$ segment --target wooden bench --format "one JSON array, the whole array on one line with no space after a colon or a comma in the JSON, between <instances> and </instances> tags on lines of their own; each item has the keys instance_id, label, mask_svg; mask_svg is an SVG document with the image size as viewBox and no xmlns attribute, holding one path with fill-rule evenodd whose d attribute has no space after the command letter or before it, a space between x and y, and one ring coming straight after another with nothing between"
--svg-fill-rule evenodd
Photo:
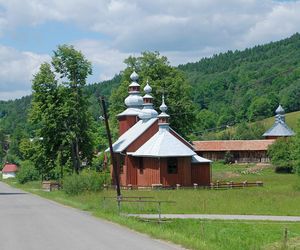
<instances>
[{"instance_id":1,"label":"wooden bench","mask_svg":"<svg viewBox=\"0 0 300 250\"><path fill-rule=\"evenodd\" d=\"M164 186L162 184L151 184L152 189L160 189Z\"/></svg>"},{"instance_id":2,"label":"wooden bench","mask_svg":"<svg viewBox=\"0 0 300 250\"><path fill-rule=\"evenodd\" d=\"M242 182L236 182L236 183L232 181L228 182L222 183L218 181L215 183L211 183L210 186L211 189L226 189L230 188L230 189L234 188L238 188L253 187L263 186L263 182L262 181L250 182L246 181Z\"/></svg>"}]
</instances>

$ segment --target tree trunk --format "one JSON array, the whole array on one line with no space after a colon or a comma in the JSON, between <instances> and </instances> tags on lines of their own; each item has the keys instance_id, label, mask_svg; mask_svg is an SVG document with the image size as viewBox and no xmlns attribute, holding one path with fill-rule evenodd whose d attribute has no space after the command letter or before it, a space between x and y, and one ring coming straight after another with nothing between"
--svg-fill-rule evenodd
<instances>
[{"instance_id":1,"label":"tree trunk","mask_svg":"<svg viewBox=\"0 0 300 250\"><path fill-rule=\"evenodd\" d=\"M72 157L73 167L73 173L75 172L77 174L79 173L77 167L78 166L77 163L76 149L74 148L76 147L75 144L74 140L71 144Z\"/></svg>"}]
</instances>

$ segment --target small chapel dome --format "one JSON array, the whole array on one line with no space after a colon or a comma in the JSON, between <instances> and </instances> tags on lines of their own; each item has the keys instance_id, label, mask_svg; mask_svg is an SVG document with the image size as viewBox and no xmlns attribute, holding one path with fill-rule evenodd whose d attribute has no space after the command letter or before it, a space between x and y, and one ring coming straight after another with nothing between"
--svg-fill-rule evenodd
<instances>
[{"instance_id":1,"label":"small chapel dome","mask_svg":"<svg viewBox=\"0 0 300 250\"><path fill-rule=\"evenodd\" d=\"M277 113L275 114L284 114L285 112L282 106L280 105L279 105L275 112Z\"/></svg>"}]
</instances>

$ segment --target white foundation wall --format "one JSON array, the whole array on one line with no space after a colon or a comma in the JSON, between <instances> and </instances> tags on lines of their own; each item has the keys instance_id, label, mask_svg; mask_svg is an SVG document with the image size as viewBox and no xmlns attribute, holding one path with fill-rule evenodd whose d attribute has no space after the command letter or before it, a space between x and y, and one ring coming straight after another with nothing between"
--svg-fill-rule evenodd
<instances>
[{"instance_id":1,"label":"white foundation wall","mask_svg":"<svg viewBox=\"0 0 300 250\"><path fill-rule=\"evenodd\" d=\"M14 178L16 177L16 173L15 172L12 172L8 173L2 173L2 177L3 179Z\"/></svg>"}]
</instances>

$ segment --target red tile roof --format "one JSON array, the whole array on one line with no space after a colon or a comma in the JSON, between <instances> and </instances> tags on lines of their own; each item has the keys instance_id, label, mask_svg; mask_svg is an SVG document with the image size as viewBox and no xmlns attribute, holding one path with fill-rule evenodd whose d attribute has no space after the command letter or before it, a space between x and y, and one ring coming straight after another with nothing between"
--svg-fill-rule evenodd
<instances>
[{"instance_id":1,"label":"red tile roof","mask_svg":"<svg viewBox=\"0 0 300 250\"><path fill-rule=\"evenodd\" d=\"M276 141L274 140L268 139L270 140L235 140L203 141L194 141L193 144L196 152L197 151L249 151L266 151L269 145L270 145Z\"/></svg>"},{"instance_id":2,"label":"red tile roof","mask_svg":"<svg viewBox=\"0 0 300 250\"><path fill-rule=\"evenodd\" d=\"M18 169L17 165L13 164L5 164L4 168L2 170L3 173L16 172Z\"/></svg>"}]
</instances>

